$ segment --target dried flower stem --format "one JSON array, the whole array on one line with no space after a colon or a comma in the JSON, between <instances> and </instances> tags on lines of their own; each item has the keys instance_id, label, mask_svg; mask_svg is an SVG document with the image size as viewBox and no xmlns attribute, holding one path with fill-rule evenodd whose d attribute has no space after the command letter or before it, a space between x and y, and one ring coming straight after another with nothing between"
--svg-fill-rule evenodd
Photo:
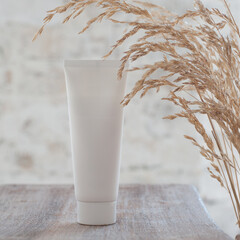
<instances>
[{"instance_id":1,"label":"dried flower stem","mask_svg":"<svg viewBox=\"0 0 240 240\"><path fill-rule=\"evenodd\" d=\"M120 79L128 61L135 62L152 53L159 54L158 62L153 62L143 66L137 66L127 71L143 71L142 76L136 83L131 92L127 94L121 103L126 106L138 92L142 98L149 90L154 89L158 92L164 85L169 87L169 96L163 99L171 102L181 108L181 112L165 117L167 119L186 118L202 138L201 144L189 136L184 136L198 147L202 156L209 161L211 167L208 169L211 177L217 180L228 192L232 202L238 225L240 228L240 197L239 178L240 170L239 166L240 146L240 66L240 46L239 42L240 36L239 29L230 10L226 0L223 0L227 13L223 13L217 9L207 9L200 0L195 0L196 10L188 11L180 16L173 14L161 7L147 2L116 0L73 0L68 3L49 11L42 26L34 38L41 34L44 28L53 18L57 14L68 12L68 16L64 19L63 24L73 18L79 17L86 8L93 4L102 11L99 15L89 20L86 26L80 33L85 32L90 26L99 21L106 19L116 24L124 24L129 26L130 30L122 36L105 56L109 56L128 39L140 32L143 34L136 43L132 43L128 50L124 53L118 75ZM206 116L211 127L210 133L206 130L207 126L200 122L199 116ZM118 19L122 16L130 15L135 19L129 22ZM158 70L162 70L164 74L156 78L152 76ZM186 18L191 23L185 24Z\"/></svg>"}]
</instances>

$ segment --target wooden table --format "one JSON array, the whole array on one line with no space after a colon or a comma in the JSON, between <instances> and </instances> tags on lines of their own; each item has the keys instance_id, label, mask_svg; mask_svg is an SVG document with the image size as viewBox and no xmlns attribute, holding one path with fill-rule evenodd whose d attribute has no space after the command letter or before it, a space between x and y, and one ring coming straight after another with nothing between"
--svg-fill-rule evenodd
<instances>
[{"instance_id":1,"label":"wooden table","mask_svg":"<svg viewBox=\"0 0 240 240\"><path fill-rule=\"evenodd\" d=\"M120 187L119 193L117 215L117 223L109 226L86 226L76 223L76 204L73 186L67 185L4 185L0 187L0 240L7 240L93 240L181 240L228 240L232 239L220 230L209 217L197 192L194 187L187 185L124 185Z\"/></svg>"}]
</instances>

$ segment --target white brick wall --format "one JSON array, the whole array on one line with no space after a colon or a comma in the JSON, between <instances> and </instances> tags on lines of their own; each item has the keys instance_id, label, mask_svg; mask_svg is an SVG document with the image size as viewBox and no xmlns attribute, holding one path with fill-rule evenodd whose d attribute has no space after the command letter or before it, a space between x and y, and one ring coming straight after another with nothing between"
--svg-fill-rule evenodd
<instances>
[{"instance_id":1,"label":"white brick wall","mask_svg":"<svg viewBox=\"0 0 240 240\"><path fill-rule=\"evenodd\" d=\"M72 171L66 97L64 77L62 63L64 58L101 58L122 30L120 26L104 25L100 24L83 35L79 36L76 34L87 20L93 15L92 10L84 14L82 18L63 26L58 19L46 29L42 37L35 42L31 42L32 37L39 27L46 10L53 8L66 1L60 0L0 0L0 158L0 184L9 183L72 183ZM143 99L135 98L125 110L125 120L121 174L121 183L189 183L197 186L212 216L221 228L233 235L235 221L230 203L225 197L226 195L204 171L206 163L200 157L196 149L183 138L183 134L192 134L192 128L183 120L168 121L161 118L172 113L177 109L169 103L161 102L160 98L168 91L164 90L158 94L149 94ZM180 1L176 0L169 1L164 0L163 4L176 12L183 11L191 5L191 0ZM128 90L130 90L138 75L128 75ZM236 13L240 6L237 2L232 0L231 3ZM120 49L114 55L115 59L120 57Z\"/></svg>"}]
</instances>

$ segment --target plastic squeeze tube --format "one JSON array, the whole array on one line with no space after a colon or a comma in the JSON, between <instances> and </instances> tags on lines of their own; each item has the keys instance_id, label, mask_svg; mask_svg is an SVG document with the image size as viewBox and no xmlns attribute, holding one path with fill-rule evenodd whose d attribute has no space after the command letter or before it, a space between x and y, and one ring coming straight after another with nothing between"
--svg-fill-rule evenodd
<instances>
[{"instance_id":1,"label":"plastic squeeze tube","mask_svg":"<svg viewBox=\"0 0 240 240\"><path fill-rule=\"evenodd\" d=\"M77 201L77 221L82 224L91 225L104 225L116 223L116 206L118 193L121 152L121 145L123 122L123 108L120 103L124 96L126 81L126 75L124 72L122 80L117 79L117 74L120 64L120 60L65 60L64 64L67 90L70 125L71 144L72 150L75 193Z\"/></svg>"}]
</instances>

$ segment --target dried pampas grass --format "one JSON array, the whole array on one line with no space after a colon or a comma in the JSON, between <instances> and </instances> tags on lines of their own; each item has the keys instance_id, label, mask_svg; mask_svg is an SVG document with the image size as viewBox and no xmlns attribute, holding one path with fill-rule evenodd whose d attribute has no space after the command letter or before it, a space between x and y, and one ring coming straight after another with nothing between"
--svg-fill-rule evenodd
<instances>
[{"instance_id":1,"label":"dried pampas grass","mask_svg":"<svg viewBox=\"0 0 240 240\"><path fill-rule=\"evenodd\" d=\"M129 29L115 44L105 57L111 55L114 50L122 45L126 40L141 31L142 35L136 42L132 43L128 50L124 53L118 75L121 79L127 61L134 62L151 53L160 53L158 62L150 62L146 65L127 69L131 71L142 71L142 77L138 80L130 93L124 97L122 104L127 105L136 94L141 92L141 98L151 89L160 90L162 86L168 86L170 90L169 97L163 99L171 102L180 107L181 111L173 115L165 117L167 119L186 118L199 134L203 141L198 141L190 136L185 136L199 149L202 156L210 162L209 172L212 178L216 179L223 188L228 192L232 202L238 225L240 228L240 195L239 180L240 168L239 164L240 144L240 83L239 79L240 63L240 47L239 43L240 35L238 27L225 0L226 13L222 13L217 9L207 9L200 0L195 0L195 10L189 11L180 16L175 15L161 7L147 2L116 0L73 0L68 3L49 11L42 26L34 38L41 34L45 26L52 20L55 15L65 12L70 13L63 21L63 23L79 16L88 6L93 5L102 10L100 14L87 22L86 26L80 33L84 32L94 23L107 19L113 23L129 25ZM119 13L125 16L129 14L133 20L127 22L116 19ZM200 116L206 116L211 128L210 132L206 130L207 126L200 121ZM159 69L163 70L163 75L153 79L153 74ZM185 23L186 18L189 23Z\"/></svg>"}]
</instances>

